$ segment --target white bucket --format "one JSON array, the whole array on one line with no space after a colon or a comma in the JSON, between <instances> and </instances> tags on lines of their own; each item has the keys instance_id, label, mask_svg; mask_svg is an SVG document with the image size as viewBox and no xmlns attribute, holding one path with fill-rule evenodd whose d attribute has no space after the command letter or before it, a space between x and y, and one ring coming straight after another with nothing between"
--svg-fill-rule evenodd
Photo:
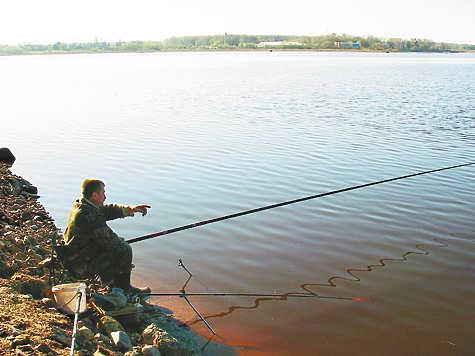
<instances>
[{"instance_id":1,"label":"white bucket","mask_svg":"<svg viewBox=\"0 0 475 356\"><path fill-rule=\"evenodd\" d=\"M86 286L84 283L72 283L68 284L57 285L52 287L57 306L61 311L67 314L75 314L78 294L81 293L81 298L79 312L80 314L86 310L86 292L85 294Z\"/></svg>"}]
</instances>

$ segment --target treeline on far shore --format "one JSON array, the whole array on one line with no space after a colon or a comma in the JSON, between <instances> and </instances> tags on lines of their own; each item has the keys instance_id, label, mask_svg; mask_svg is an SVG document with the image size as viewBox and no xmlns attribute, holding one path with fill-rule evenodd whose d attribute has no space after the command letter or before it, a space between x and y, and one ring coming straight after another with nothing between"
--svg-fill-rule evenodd
<instances>
[{"instance_id":1,"label":"treeline on far shore","mask_svg":"<svg viewBox=\"0 0 475 356\"><path fill-rule=\"evenodd\" d=\"M0 45L0 54L56 53L81 52L142 52L165 51L194 51L217 50L267 50L272 49L281 50L285 49L304 50L341 50L398 51L439 52L454 52L475 51L475 45L438 42L427 39L421 39L383 38L370 35L366 36L354 36L345 34L339 35L335 33L321 36L245 35L227 34L221 35L173 37L162 41L152 41L106 42L97 37L94 42L76 43L64 43L58 42L48 45L27 44L11 45Z\"/></svg>"}]
</instances>

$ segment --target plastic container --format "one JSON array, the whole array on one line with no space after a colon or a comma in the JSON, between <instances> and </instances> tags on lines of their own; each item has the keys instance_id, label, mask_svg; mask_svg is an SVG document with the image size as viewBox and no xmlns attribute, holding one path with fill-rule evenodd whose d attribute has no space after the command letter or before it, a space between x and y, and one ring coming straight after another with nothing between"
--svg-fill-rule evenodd
<instances>
[{"instance_id":1,"label":"plastic container","mask_svg":"<svg viewBox=\"0 0 475 356\"><path fill-rule=\"evenodd\" d=\"M68 314L75 314L78 295L81 293L81 298L79 312L80 314L86 310L86 285L83 283L73 283L69 284L56 285L52 287L52 291L54 294L58 309L60 309L63 313Z\"/></svg>"}]
</instances>

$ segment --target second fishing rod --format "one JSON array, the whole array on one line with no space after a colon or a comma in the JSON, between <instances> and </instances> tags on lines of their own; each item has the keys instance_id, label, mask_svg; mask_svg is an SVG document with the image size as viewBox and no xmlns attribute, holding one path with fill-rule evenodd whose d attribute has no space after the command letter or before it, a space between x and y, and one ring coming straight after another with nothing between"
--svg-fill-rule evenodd
<instances>
[{"instance_id":1,"label":"second fishing rod","mask_svg":"<svg viewBox=\"0 0 475 356\"><path fill-rule=\"evenodd\" d=\"M212 223L230 219L250 214L272 209L309 200L354 190L376 185L395 181L432 173L468 166L475 164L475 162L466 163L442 168L418 172L401 176L363 184L313 195L274 204L231 214L211 219L198 222L151 234L126 240L129 244L181 231Z\"/></svg>"}]
</instances>

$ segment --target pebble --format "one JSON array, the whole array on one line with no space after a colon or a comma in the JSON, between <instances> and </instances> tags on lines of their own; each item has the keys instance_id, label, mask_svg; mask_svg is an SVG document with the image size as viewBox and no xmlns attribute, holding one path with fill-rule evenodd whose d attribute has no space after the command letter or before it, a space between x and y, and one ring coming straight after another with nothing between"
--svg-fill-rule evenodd
<instances>
[{"instance_id":1,"label":"pebble","mask_svg":"<svg viewBox=\"0 0 475 356\"><path fill-rule=\"evenodd\" d=\"M111 340L106 336L104 334L98 333L93 337L99 342L101 342L107 345L110 344L111 344Z\"/></svg>"},{"instance_id":2,"label":"pebble","mask_svg":"<svg viewBox=\"0 0 475 356\"><path fill-rule=\"evenodd\" d=\"M42 343L40 344L34 348L36 350L41 352L42 353L48 354L48 353L52 352L51 348L48 344L44 343Z\"/></svg>"},{"instance_id":3,"label":"pebble","mask_svg":"<svg viewBox=\"0 0 475 356\"><path fill-rule=\"evenodd\" d=\"M14 336L15 337L22 334L21 330L20 330L16 328L12 327L10 330L10 335Z\"/></svg>"},{"instance_id":4,"label":"pebble","mask_svg":"<svg viewBox=\"0 0 475 356\"><path fill-rule=\"evenodd\" d=\"M25 345L21 345L17 347L17 350L19 350L23 352L29 353L34 352L34 351L33 347L29 344Z\"/></svg>"},{"instance_id":5,"label":"pebble","mask_svg":"<svg viewBox=\"0 0 475 356\"><path fill-rule=\"evenodd\" d=\"M28 335L22 334L20 334L13 339L12 344L12 348L16 348L18 346L22 345L26 345L30 343L30 339Z\"/></svg>"}]
</instances>

